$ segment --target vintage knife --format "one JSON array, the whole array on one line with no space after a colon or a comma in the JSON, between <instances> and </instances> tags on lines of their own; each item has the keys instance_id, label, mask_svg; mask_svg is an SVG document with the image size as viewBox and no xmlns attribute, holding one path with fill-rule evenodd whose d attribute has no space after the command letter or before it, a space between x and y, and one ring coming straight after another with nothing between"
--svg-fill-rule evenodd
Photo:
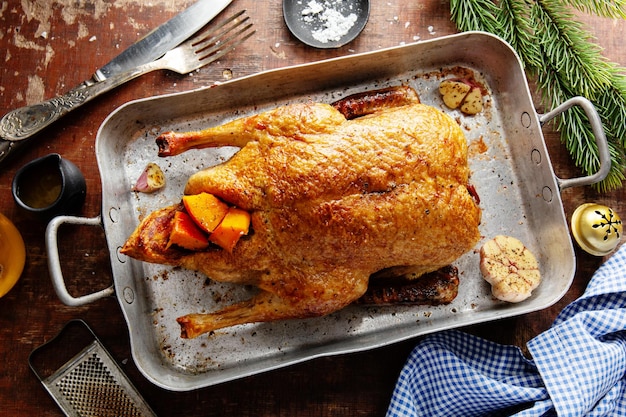
<instances>
[{"instance_id":1,"label":"vintage knife","mask_svg":"<svg viewBox=\"0 0 626 417\"><path fill-rule=\"evenodd\" d=\"M136 42L95 72L93 77L71 90L71 100L56 97L37 104L13 110L5 115L0 120L0 166L36 134L73 109L81 105L81 88L102 81L114 74L118 74L159 58L168 51L184 41L204 26L230 4L233 0L199 0L186 9L149 33Z\"/></svg>"}]
</instances>

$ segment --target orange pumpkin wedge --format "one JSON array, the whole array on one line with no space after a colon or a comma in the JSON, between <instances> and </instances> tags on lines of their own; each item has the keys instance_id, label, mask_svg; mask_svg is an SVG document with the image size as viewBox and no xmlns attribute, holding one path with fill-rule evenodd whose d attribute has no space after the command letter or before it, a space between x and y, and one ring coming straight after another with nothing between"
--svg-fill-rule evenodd
<instances>
[{"instance_id":1,"label":"orange pumpkin wedge","mask_svg":"<svg viewBox=\"0 0 626 417\"><path fill-rule=\"evenodd\" d=\"M247 211L234 207L230 207L227 213L217 228L209 235L209 241L214 243L231 253L241 236L248 234L250 222L250 215Z\"/></svg>"},{"instance_id":2,"label":"orange pumpkin wedge","mask_svg":"<svg viewBox=\"0 0 626 417\"><path fill-rule=\"evenodd\" d=\"M201 250L205 249L210 245L206 235L196 224L188 214L179 211L175 213L172 231L169 238L168 247L174 244L185 249L192 250Z\"/></svg>"},{"instance_id":3,"label":"orange pumpkin wedge","mask_svg":"<svg viewBox=\"0 0 626 417\"><path fill-rule=\"evenodd\" d=\"M186 195L182 198L186 211L191 217L202 229L208 233L212 233L220 223L228 211L228 205L210 193L202 193L195 195Z\"/></svg>"}]
</instances>

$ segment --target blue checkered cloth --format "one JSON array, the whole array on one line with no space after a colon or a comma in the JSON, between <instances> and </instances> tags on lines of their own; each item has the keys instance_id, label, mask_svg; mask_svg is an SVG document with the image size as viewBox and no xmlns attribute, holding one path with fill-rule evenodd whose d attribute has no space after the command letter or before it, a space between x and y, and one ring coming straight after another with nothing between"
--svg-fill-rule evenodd
<instances>
[{"instance_id":1,"label":"blue checkered cloth","mask_svg":"<svg viewBox=\"0 0 626 417\"><path fill-rule=\"evenodd\" d=\"M411 353L399 377L386 416L454 416L626 416L626 245L623 245L593 276L584 294L561 312L550 329L533 338L527 345L533 359L526 359L518 347L501 345L455 330L436 333L423 339Z\"/></svg>"}]
</instances>

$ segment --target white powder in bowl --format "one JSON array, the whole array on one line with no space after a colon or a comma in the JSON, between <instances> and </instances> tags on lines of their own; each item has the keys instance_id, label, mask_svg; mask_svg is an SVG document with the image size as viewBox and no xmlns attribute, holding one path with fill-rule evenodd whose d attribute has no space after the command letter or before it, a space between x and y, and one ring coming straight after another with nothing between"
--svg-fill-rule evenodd
<instances>
[{"instance_id":1,"label":"white powder in bowl","mask_svg":"<svg viewBox=\"0 0 626 417\"><path fill-rule=\"evenodd\" d=\"M312 23L317 21L318 25L312 32L313 38L319 42L326 43L333 41L337 41L347 34L357 21L357 17L355 13L349 13L345 15L341 13L342 6L341 1L324 0L324 1L311 0L307 3L307 7L303 9L302 14L304 22Z\"/></svg>"}]
</instances>

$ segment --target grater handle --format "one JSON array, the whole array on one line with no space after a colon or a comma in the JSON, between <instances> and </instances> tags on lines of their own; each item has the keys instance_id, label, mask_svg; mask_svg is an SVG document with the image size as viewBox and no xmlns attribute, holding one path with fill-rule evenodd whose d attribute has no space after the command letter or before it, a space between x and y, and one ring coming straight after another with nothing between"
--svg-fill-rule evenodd
<instances>
[{"instance_id":1,"label":"grater handle","mask_svg":"<svg viewBox=\"0 0 626 417\"><path fill-rule=\"evenodd\" d=\"M62 302L69 306L79 306L91 303L103 298L114 295L114 285L93 293L78 297L73 297L67 290L61 268L58 247L58 230L61 225L66 223L82 225L101 226L101 216L90 218L71 216L57 216L50 221L46 230L46 249L48 257L48 265L54 289L57 295Z\"/></svg>"},{"instance_id":2,"label":"grater handle","mask_svg":"<svg viewBox=\"0 0 626 417\"><path fill-rule=\"evenodd\" d=\"M64 325L58 333L42 345L33 349L28 358L29 367L67 417L102 416L135 417L156 417L156 415L90 327L83 320L74 319Z\"/></svg>"},{"instance_id":3,"label":"grater handle","mask_svg":"<svg viewBox=\"0 0 626 417\"><path fill-rule=\"evenodd\" d=\"M95 334L83 319L73 319L68 322L49 340L40 346L33 349L29 355L28 360L29 367L39 380L43 383L49 378L63 365L70 361L71 357L77 354L94 342L98 340ZM60 358L55 360L48 356L48 350L60 340L70 333L76 335L76 340L70 339L71 343L58 350L63 353Z\"/></svg>"}]
</instances>

